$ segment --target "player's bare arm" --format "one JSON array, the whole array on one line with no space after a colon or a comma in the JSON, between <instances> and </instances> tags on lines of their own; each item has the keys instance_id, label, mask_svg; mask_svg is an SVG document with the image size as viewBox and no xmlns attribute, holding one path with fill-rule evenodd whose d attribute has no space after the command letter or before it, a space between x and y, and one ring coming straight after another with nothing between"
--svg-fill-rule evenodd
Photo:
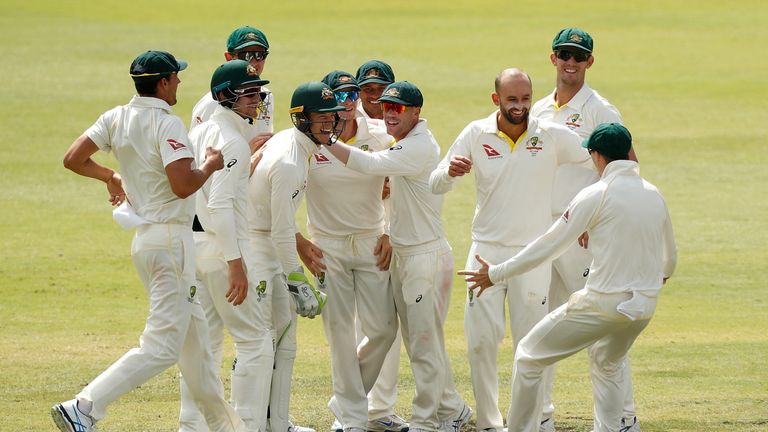
<instances>
[{"instance_id":1,"label":"player's bare arm","mask_svg":"<svg viewBox=\"0 0 768 432\"><path fill-rule=\"evenodd\" d=\"M256 167L263 156L263 153L266 148L266 142L274 135L271 133L260 133L249 142L249 146L251 151L250 166L250 175L252 175Z\"/></svg>"},{"instance_id":2,"label":"player's bare arm","mask_svg":"<svg viewBox=\"0 0 768 432\"><path fill-rule=\"evenodd\" d=\"M125 192L122 186L122 180L119 174L114 171L95 162L91 157L94 154L99 150L97 145L86 135L81 135L70 147L65 154L63 163L66 168L78 174L83 176L97 179L105 182L109 193L109 201L114 206L120 205L125 199Z\"/></svg>"},{"instance_id":3,"label":"player's bare arm","mask_svg":"<svg viewBox=\"0 0 768 432\"><path fill-rule=\"evenodd\" d=\"M376 265L379 270L384 271L389 270L389 268L392 256L392 248L390 242L389 235L383 234L378 238L377 243L374 249L373 254L377 257L377 261Z\"/></svg>"},{"instance_id":4,"label":"player's bare arm","mask_svg":"<svg viewBox=\"0 0 768 432\"><path fill-rule=\"evenodd\" d=\"M486 289L494 285L489 276L489 268L491 264L484 259L479 255L475 255L475 257L481 266L477 271L463 270L456 273L460 275L469 276L465 278L466 282L471 283L468 287L469 292L477 288L480 288L475 297L480 297L484 291Z\"/></svg>"},{"instance_id":5,"label":"player's bare arm","mask_svg":"<svg viewBox=\"0 0 768 432\"><path fill-rule=\"evenodd\" d=\"M324 144L327 149L340 161L346 165L349 159L351 152L352 147L346 144L338 142L333 145L328 144Z\"/></svg>"},{"instance_id":6,"label":"player's bare arm","mask_svg":"<svg viewBox=\"0 0 768 432\"><path fill-rule=\"evenodd\" d=\"M321 249L314 243L310 240L305 238L301 233L296 233L296 248L300 259L313 275L318 275L327 268L326 267L322 260L323 260L323 254Z\"/></svg>"},{"instance_id":7,"label":"player's bare arm","mask_svg":"<svg viewBox=\"0 0 768 432\"><path fill-rule=\"evenodd\" d=\"M198 190L214 172L223 168L224 164L223 156L220 150L206 147L206 158L199 168L192 168L193 158L186 158L177 160L167 165L165 169L172 190L178 197L183 199L188 197Z\"/></svg>"},{"instance_id":8,"label":"player's bare arm","mask_svg":"<svg viewBox=\"0 0 768 432\"><path fill-rule=\"evenodd\" d=\"M451 177L458 177L467 174L471 171L472 164L471 160L463 156L459 155L454 155L451 159L448 170L448 175Z\"/></svg>"}]
</instances>

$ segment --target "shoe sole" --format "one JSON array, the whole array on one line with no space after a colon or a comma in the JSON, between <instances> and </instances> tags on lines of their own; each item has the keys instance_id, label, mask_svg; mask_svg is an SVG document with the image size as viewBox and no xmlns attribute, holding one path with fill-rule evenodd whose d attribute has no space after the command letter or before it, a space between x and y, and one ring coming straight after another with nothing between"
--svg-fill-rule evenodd
<instances>
[{"instance_id":1,"label":"shoe sole","mask_svg":"<svg viewBox=\"0 0 768 432\"><path fill-rule=\"evenodd\" d=\"M66 413L60 405L56 405L51 408L51 416L54 422L61 432L75 432L70 425L71 421Z\"/></svg>"},{"instance_id":2,"label":"shoe sole","mask_svg":"<svg viewBox=\"0 0 768 432\"><path fill-rule=\"evenodd\" d=\"M403 427L399 429L391 428L380 428L372 429L366 428L366 432L406 432L410 431L408 425Z\"/></svg>"}]
</instances>

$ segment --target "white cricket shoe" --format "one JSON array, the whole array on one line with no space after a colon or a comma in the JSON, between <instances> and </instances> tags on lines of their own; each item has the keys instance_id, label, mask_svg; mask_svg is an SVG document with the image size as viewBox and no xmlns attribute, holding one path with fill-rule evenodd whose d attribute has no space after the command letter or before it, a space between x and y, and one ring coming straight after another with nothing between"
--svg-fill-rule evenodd
<instances>
[{"instance_id":1,"label":"white cricket shoe","mask_svg":"<svg viewBox=\"0 0 768 432\"><path fill-rule=\"evenodd\" d=\"M555 432L555 428L554 421L552 417L551 417L541 421L539 428L539 432Z\"/></svg>"},{"instance_id":2,"label":"white cricket shoe","mask_svg":"<svg viewBox=\"0 0 768 432\"><path fill-rule=\"evenodd\" d=\"M293 423L289 423L289 425L288 432L317 432L312 428L295 425Z\"/></svg>"},{"instance_id":3,"label":"white cricket shoe","mask_svg":"<svg viewBox=\"0 0 768 432\"><path fill-rule=\"evenodd\" d=\"M366 430L370 432L404 432L409 430L409 424L402 418L395 414L386 416L368 421Z\"/></svg>"},{"instance_id":4,"label":"white cricket shoe","mask_svg":"<svg viewBox=\"0 0 768 432\"><path fill-rule=\"evenodd\" d=\"M344 428L342 424L338 418L334 418L334 421L330 428L331 432L344 432Z\"/></svg>"},{"instance_id":5,"label":"white cricket shoe","mask_svg":"<svg viewBox=\"0 0 768 432\"><path fill-rule=\"evenodd\" d=\"M51 409L51 415L55 423L61 432L91 432L96 431L95 425L95 420L91 417L81 412L77 406L77 400L73 399L53 406Z\"/></svg>"},{"instance_id":6,"label":"white cricket shoe","mask_svg":"<svg viewBox=\"0 0 768 432\"><path fill-rule=\"evenodd\" d=\"M460 432L463 426L467 424L472 414L472 410L469 406L465 404L460 413L457 417L441 422L438 429L439 432Z\"/></svg>"},{"instance_id":7,"label":"white cricket shoe","mask_svg":"<svg viewBox=\"0 0 768 432\"><path fill-rule=\"evenodd\" d=\"M636 417L629 419L623 418L621 422L621 428L618 430L621 432L641 432L640 425Z\"/></svg>"}]
</instances>

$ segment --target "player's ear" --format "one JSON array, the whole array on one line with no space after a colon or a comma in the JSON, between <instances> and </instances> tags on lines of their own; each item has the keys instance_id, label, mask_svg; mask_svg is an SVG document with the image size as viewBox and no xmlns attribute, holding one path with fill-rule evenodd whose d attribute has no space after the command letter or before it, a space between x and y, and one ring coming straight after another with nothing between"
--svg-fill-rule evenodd
<instances>
[{"instance_id":1,"label":"player's ear","mask_svg":"<svg viewBox=\"0 0 768 432\"><path fill-rule=\"evenodd\" d=\"M556 60L557 58L555 53L554 52L550 54L550 59L552 64L556 66Z\"/></svg>"},{"instance_id":2,"label":"player's ear","mask_svg":"<svg viewBox=\"0 0 768 432\"><path fill-rule=\"evenodd\" d=\"M226 61L230 61L235 59L236 57L233 53L227 52L224 53L224 54Z\"/></svg>"},{"instance_id":3,"label":"player's ear","mask_svg":"<svg viewBox=\"0 0 768 432\"><path fill-rule=\"evenodd\" d=\"M587 65L586 67L587 69L591 67L593 65L594 61L594 56L590 55L587 61Z\"/></svg>"},{"instance_id":4,"label":"player's ear","mask_svg":"<svg viewBox=\"0 0 768 432\"><path fill-rule=\"evenodd\" d=\"M499 96L496 92L492 92L491 95L492 100L494 104L494 105L498 106L500 105L500 101Z\"/></svg>"}]
</instances>

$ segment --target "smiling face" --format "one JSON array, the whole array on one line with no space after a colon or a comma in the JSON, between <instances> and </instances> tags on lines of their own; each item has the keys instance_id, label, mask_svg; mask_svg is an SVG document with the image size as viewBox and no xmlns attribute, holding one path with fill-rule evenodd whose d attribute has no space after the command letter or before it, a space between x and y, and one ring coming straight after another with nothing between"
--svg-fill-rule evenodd
<instances>
[{"instance_id":1,"label":"smiling face","mask_svg":"<svg viewBox=\"0 0 768 432\"><path fill-rule=\"evenodd\" d=\"M308 117L310 122L309 130L307 133L311 135L322 144L330 144L336 122L336 112L310 112Z\"/></svg>"},{"instance_id":2,"label":"smiling face","mask_svg":"<svg viewBox=\"0 0 768 432\"><path fill-rule=\"evenodd\" d=\"M387 85L378 83L369 83L361 86L361 90L360 94L363 107L367 114L372 118L383 119L383 114L381 106L378 101Z\"/></svg>"},{"instance_id":3,"label":"smiling face","mask_svg":"<svg viewBox=\"0 0 768 432\"><path fill-rule=\"evenodd\" d=\"M532 101L532 86L528 76L522 73L508 73L501 76L495 92L492 95L492 99L495 105L497 105L503 121L513 125L527 124L530 109Z\"/></svg>"},{"instance_id":4,"label":"smiling face","mask_svg":"<svg viewBox=\"0 0 768 432\"><path fill-rule=\"evenodd\" d=\"M354 87L349 87L345 88L341 88L334 91L338 105L344 106L345 110L338 113L340 118L348 122L354 121L358 104L360 99L360 92ZM339 94L345 94L345 98L341 102Z\"/></svg>"},{"instance_id":5,"label":"smiling face","mask_svg":"<svg viewBox=\"0 0 768 432\"><path fill-rule=\"evenodd\" d=\"M261 87L251 87L246 89L238 90L242 93L237 98L231 109L246 118L254 118L258 117L260 113L259 108L262 98Z\"/></svg>"},{"instance_id":6,"label":"smiling face","mask_svg":"<svg viewBox=\"0 0 768 432\"><path fill-rule=\"evenodd\" d=\"M585 78L586 70L590 68L594 61L594 57L590 54L585 61L578 62L574 55L564 55L559 52L570 53L576 53L578 52L575 48L570 50L559 50L550 55L551 62L556 67L557 79L558 84L574 87L580 87L584 84ZM563 61L562 57L569 58ZM578 53L583 54L584 52Z\"/></svg>"},{"instance_id":7,"label":"smiling face","mask_svg":"<svg viewBox=\"0 0 768 432\"><path fill-rule=\"evenodd\" d=\"M404 138L415 127L419 120L420 111L421 107L409 106L404 106L399 104L388 102L381 103L384 113L384 120L386 125L387 133L399 141Z\"/></svg>"}]
</instances>

